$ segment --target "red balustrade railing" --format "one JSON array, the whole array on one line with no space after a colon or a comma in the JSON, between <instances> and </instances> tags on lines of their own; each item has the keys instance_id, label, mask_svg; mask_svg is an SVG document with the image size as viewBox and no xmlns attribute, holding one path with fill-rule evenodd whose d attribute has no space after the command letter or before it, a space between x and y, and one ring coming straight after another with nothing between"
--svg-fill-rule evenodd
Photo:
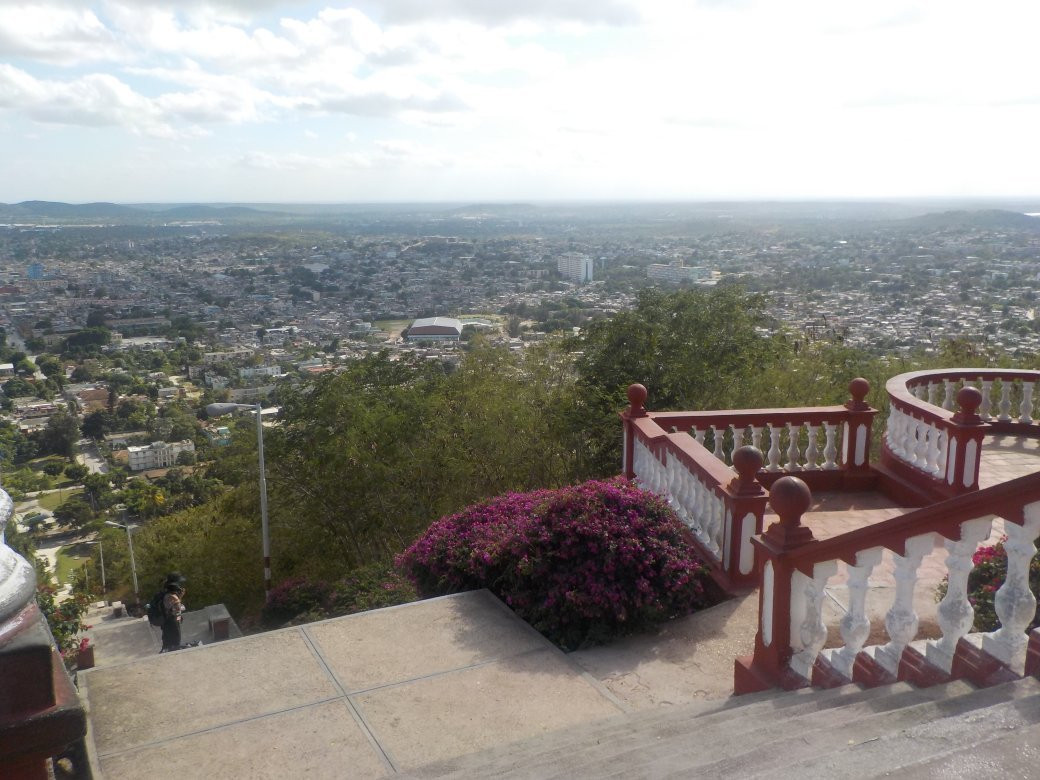
<instances>
[{"instance_id":1,"label":"red balustrade railing","mask_svg":"<svg viewBox=\"0 0 1040 780\"><path fill-rule=\"evenodd\" d=\"M736 661L735 692L744 693L771 687L831 686L851 681L876 685L905 679L923 686L960 677L982 685L1026 672L1030 638L1025 629L1034 616L1037 602L1029 587L1029 562L1036 550L1033 543L1040 532L1040 472L957 497L819 542L800 519L810 503L809 488L793 477L775 482L769 500L780 519L753 541L762 578L759 627L753 656ZM984 635L969 635L974 615L966 590L975 549L990 533L992 514L1004 518L1009 560L1007 579L995 598L1002 628ZM913 591L921 561L939 541L948 549L949 575L946 595L935 611L943 638L925 643L923 652L910 646L917 634L918 617L913 607ZM890 642L876 647L863 647L870 629L864 601L868 580L886 549L894 556L896 584L893 605L884 618ZM840 561L848 567L849 611L839 626L844 646L821 652L828 633L821 614L827 580L836 573Z\"/></svg>"},{"instance_id":2,"label":"red balustrade railing","mask_svg":"<svg viewBox=\"0 0 1040 780\"><path fill-rule=\"evenodd\" d=\"M883 468L905 483L925 500L937 500L977 489L983 437L990 433L1040 434L1040 424L1033 419L1034 391L1040 372L1005 369L957 368L905 373L892 378L886 385L890 408L882 449L881 461Z\"/></svg>"},{"instance_id":3,"label":"red balustrade railing","mask_svg":"<svg viewBox=\"0 0 1040 780\"><path fill-rule=\"evenodd\" d=\"M819 489L862 489L873 482L869 461L871 425L875 411L864 402L870 384L859 378L849 385L853 398L843 406L784 409L736 410L709 412L648 412L644 406L648 392L641 384L629 387L630 406L621 415L624 426L624 472L628 477L639 479L647 488L666 498L691 532L718 581L725 589L740 589L757 584L751 538L761 532L765 506L765 486L787 473L797 472Z\"/></svg>"}]
</instances>

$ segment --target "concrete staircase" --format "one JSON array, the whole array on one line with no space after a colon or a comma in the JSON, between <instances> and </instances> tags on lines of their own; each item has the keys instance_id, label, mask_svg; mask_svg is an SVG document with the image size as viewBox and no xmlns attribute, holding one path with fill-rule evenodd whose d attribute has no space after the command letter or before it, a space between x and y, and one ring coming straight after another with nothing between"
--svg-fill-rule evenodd
<instances>
[{"instance_id":1,"label":"concrete staircase","mask_svg":"<svg viewBox=\"0 0 1040 780\"><path fill-rule=\"evenodd\" d=\"M979 690L963 680L920 690L904 683L869 689L853 685L822 691L767 692L728 700L625 715L421 767L403 776L417 778L570 778L762 777L777 778L970 777L996 772L1009 777L1034 777L1040 762L1040 680L1031 677Z\"/></svg>"}]
</instances>

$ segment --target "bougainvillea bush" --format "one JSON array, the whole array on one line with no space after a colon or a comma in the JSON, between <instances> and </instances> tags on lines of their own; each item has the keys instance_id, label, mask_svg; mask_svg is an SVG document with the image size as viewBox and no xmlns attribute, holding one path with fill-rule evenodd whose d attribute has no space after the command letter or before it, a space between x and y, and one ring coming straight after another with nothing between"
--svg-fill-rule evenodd
<instances>
[{"instance_id":1,"label":"bougainvillea bush","mask_svg":"<svg viewBox=\"0 0 1040 780\"><path fill-rule=\"evenodd\" d=\"M506 494L436 521L396 562L425 597L487 587L529 623L563 649L571 649L600 643L707 605L707 571L686 540L681 522L662 500L621 478L558 489Z\"/></svg>"},{"instance_id":2,"label":"bougainvillea bush","mask_svg":"<svg viewBox=\"0 0 1040 780\"><path fill-rule=\"evenodd\" d=\"M984 632L993 631L1000 627L1000 621L995 608L996 593L1005 581L1007 570L1007 555L1004 546L1006 537L995 545L979 547L973 555L973 569L968 578L968 598L976 613L972 631ZM1040 585L1040 553L1032 558L1030 565L1029 580L1031 591L1036 594ZM936 599L941 600L947 592L947 583L945 579L939 586ZM1037 611L1027 630L1031 630L1040 624L1040 605Z\"/></svg>"}]
</instances>

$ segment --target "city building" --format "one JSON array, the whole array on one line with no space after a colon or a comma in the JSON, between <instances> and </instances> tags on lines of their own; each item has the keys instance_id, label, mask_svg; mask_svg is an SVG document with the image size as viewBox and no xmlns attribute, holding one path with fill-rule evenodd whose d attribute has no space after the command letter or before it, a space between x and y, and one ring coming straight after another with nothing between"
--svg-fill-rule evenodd
<instances>
[{"instance_id":1,"label":"city building","mask_svg":"<svg viewBox=\"0 0 1040 780\"><path fill-rule=\"evenodd\" d=\"M593 281L593 258L584 254L573 252L568 252L560 256L557 261L557 270L566 279L583 284Z\"/></svg>"},{"instance_id":2,"label":"city building","mask_svg":"<svg viewBox=\"0 0 1040 780\"><path fill-rule=\"evenodd\" d=\"M128 466L133 471L140 471L149 469L170 467L176 465L178 456L184 452L195 453L195 444L189 440L175 442L154 442L148 445L128 447Z\"/></svg>"},{"instance_id":3,"label":"city building","mask_svg":"<svg viewBox=\"0 0 1040 780\"><path fill-rule=\"evenodd\" d=\"M698 266L686 266L681 258L666 264L652 264L647 267L647 279L672 283L690 282L694 283L712 276L706 268Z\"/></svg>"},{"instance_id":4,"label":"city building","mask_svg":"<svg viewBox=\"0 0 1040 780\"><path fill-rule=\"evenodd\" d=\"M458 341L461 336L463 326L460 320L446 317L417 318L408 330L407 340L412 341Z\"/></svg>"}]
</instances>

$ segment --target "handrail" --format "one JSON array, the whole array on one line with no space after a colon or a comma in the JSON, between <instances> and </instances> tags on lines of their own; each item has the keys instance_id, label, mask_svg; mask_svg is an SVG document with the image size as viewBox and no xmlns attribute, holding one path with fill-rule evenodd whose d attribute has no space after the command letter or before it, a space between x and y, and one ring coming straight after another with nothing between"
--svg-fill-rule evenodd
<instances>
[{"instance_id":1,"label":"handrail","mask_svg":"<svg viewBox=\"0 0 1040 780\"><path fill-rule=\"evenodd\" d=\"M905 554L905 543L909 539L929 533L937 533L951 540L959 540L961 536L961 523L966 519L984 514L994 514L1019 525L1023 523L1023 508L1025 504L1040 500L1040 472L1014 479L994 486L958 496L882 521L822 540L815 540L785 552L795 568L808 575L817 563L839 560L854 566L857 553L876 547L883 547L901 555Z\"/></svg>"}]
</instances>

